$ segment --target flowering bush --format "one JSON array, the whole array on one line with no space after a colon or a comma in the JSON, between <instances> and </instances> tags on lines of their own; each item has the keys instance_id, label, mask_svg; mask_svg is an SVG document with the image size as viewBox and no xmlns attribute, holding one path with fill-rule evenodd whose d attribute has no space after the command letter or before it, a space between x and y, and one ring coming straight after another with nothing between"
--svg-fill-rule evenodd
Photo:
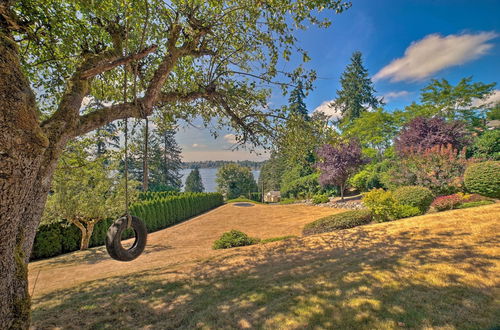
<instances>
[{"instance_id":1,"label":"flowering bush","mask_svg":"<svg viewBox=\"0 0 500 330\"><path fill-rule=\"evenodd\" d=\"M438 197L432 202L431 207L435 208L438 211L450 210L455 208L461 204L462 202L463 204L463 197L458 194L451 194L453 195L444 196L440 196Z\"/></svg>"}]
</instances>

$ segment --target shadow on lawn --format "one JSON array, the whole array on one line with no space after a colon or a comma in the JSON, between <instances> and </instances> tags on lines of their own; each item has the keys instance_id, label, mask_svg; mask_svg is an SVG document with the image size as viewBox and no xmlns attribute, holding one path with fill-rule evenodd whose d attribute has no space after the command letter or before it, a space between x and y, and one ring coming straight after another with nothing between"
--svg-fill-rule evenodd
<instances>
[{"instance_id":1,"label":"shadow on lawn","mask_svg":"<svg viewBox=\"0 0 500 330\"><path fill-rule=\"evenodd\" d=\"M236 249L233 254L207 261L186 272L177 272L161 269L89 283L70 290L63 290L35 299L34 326L42 328L60 327L65 328L202 328L308 328L375 329L441 327L462 328L487 328L500 321L495 310L494 274L496 255L483 252L489 248L494 249L497 242L491 239L479 245L464 240L473 234L466 232L449 232L431 233L421 230L401 232L394 236L387 235L384 228L368 232L361 228L327 235L296 239L249 248Z\"/></svg>"},{"instance_id":2,"label":"shadow on lawn","mask_svg":"<svg viewBox=\"0 0 500 330\"><path fill-rule=\"evenodd\" d=\"M44 260L43 268L55 266L63 266L73 264L96 264L100 262L105 261L111 258L107 252L105 246L91 248L83 251L78 251L74 252L54 258ZM172 247L168 245L151 244L147 244L145 249L142 255L146 255L151 253L156 252L172 249Z\"/></svg>"}]
</instances>

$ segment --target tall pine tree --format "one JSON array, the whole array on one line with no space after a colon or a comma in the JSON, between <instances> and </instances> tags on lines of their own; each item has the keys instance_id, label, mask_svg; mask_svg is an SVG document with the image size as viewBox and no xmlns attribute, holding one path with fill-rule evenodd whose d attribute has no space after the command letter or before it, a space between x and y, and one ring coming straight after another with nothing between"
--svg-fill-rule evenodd
<instances>
[{"instance_id":1,"label":"tall pine tree","mask_svg":"<svg viewBox=\"0 0 500 330\"><path fill-rule=\"evenodd\" d=\"M299 81L297 85L290 94L289 101L289 106L291 114L300 116L306 120L309 120L308 111L304 101L305 97L305 94L303 90L303 86L302 81Z\"/></svg>"},{"instance_id":2,"label":"tall pine tree","mask_svg":"<svg viewBox=\"0 0 500 330\"><path fill-rule=\"evenodd\" d=\"M200 174L199 169L195 167L190 173L186 179L185 186L185 192L203 192L204 188Z\"/></svg>"},{"instance_id":3,"label":"tall pine tree","mask_svg":"<svg viewBox=\"0 0 500 330\"><path fill-rule=\"evenodd\" d=\"M149 128L148 141L148 150L147 155L145 152L145 126L143 125L133 136L130 146L129 171L130 175L137 181L144 181L144 165L147 164L148 171L147 172L149 190L171 190L169 189L179 190L182 184L180 171L182 163L181 158L181 149L175 139L175 130L171 129L155 129ZM146 155L147 160L144 162Z\"/></svg>"},{"instance_id":4,"label":"tall pine tree","mask_svg":"<svg viewBox=\"0 0 500 330\"><path fill-rule=\"evenodd\" d=\"M340 79L342 89L337 90L337 98L332 102L331 106L337 109L342 114L341 125L348 125L357 118L370 107L375 108L383 105L382 100L375 97L375 89L367 71L364 67L362 61L362 56L361 52L357 51L352 54L351 62L346 68Z\"/></svg>"},{"instance_id":5,"label":"tall pine tree","mask_svg":"<svg viewBox=\"0 0 500 330\"><path fill-rule=\"evenodd\" d=\"M150 171L150 177L149 181L152 190L162 187L171 187L179 190L182 184L180 171L182 166L181 153L182 151L175 139L175 130L171 129L163 129L161 130L155 130L152 135L150 150L151 160L149 165Z\"/></svg>"}]
</instances>

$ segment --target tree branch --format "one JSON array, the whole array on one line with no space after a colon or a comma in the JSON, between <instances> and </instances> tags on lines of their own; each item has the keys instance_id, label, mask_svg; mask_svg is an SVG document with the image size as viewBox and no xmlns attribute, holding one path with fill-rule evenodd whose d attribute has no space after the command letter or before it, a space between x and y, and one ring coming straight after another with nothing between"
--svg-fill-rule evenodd
<instances>
[{"instance_id":1,"label":"tree branch","mask_svg":"<svg viewBox=\"0 0 500 330\"><path fill-rule=\"evenodd\" d=\"M141 108L143 105L143 99L141 98L134 102L121 103L100 109L89 113L80 117L76 130L71 134L75 137L84 134L101 127L109 123L119 119L123 119L132 117L137 118L143 118Z\"/></svg>"},{"instance_id":2,"label":"tree branch","mask_svg":"<svg viewBox=\"0 0 500 330\"><path fill-rule=\"evenodd\" d=\"M88 79L93 77L101 73L111 70L116 67L122 65L141 59L145 57L151 53L157 50L158 46L156 45L152 45L135 54L119 58L113 61L109 60L103 63L101 63L92 68L86 70L81 73L80 76L81 79Z\"/></svg>"}]
</instances>

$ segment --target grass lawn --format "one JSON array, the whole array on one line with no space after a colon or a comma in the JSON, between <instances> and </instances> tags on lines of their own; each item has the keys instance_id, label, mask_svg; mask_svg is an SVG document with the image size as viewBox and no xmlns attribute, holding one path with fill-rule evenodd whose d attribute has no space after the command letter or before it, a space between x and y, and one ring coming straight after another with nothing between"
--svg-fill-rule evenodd
<instances>
[{"instance_id":1,"label":"grass lawn","mask_svg":"<svg viewBox=\"0 0 500 330\"><path fill-rule=\"evenodd\" d=\"M208 329L251 328L286 329L416 329L485 329L500 324L500 236L500 203L473 208L438 213L386 223L369 225L337 232L219 251L195 262L164 265L155 261L147 268L121 275L106 276L64 288L38 291L48 280L38 282L34 301L33 325L40 328L151 329L195 328ZM70 268L59 268L59 280L71 277ZM59 267L57 263L36 265L29 270ZM292 208L297 206L260 206L258 208ZM241 207L259 218L257 209ZM99 262L84 265L98 270ZM271 219L263 217L260 221L270 223ZM136 261L149 259L147 254ZM292 209L290 213L297 213L299 209ZM127 266L134 267L135 260Z\"/></svg>"}]
</instances>

